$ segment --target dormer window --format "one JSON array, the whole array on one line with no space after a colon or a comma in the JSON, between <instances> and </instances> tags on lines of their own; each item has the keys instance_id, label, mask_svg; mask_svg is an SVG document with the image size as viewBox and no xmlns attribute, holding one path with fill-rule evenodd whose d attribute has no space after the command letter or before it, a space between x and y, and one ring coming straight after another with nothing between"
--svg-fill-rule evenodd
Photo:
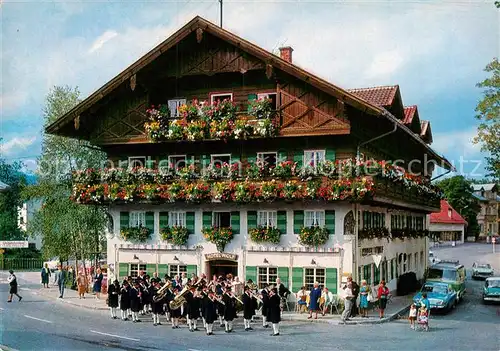
<instances>
[{"instance_id":1,"label":"dormer window","mask_svg":"<svg viewBox=\"0 0 500 351\"><path fill-rule=\"evenodd\" d=\"M212 104L216 101L222 102L222 101L226 100L233 101L233 93L213 93L215 94L211 94L211 104Z\"/></svg>"},{"instance_id":2,"label":"dormer window","mask_svg":"<svg viewBox=\"0 0 500 351\"><path fill-rule=\"evenodd\" d=\"M448 209L448 217L451 218L452 218L452 210L450 209Z\"/></svg>"}]
</instances>

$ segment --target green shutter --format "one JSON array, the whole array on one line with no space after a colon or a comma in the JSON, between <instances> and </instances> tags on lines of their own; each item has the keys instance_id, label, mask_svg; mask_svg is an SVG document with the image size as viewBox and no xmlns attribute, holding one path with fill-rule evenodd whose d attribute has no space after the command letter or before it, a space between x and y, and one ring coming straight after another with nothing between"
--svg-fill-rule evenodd
<instances>
[{"instance_id":1,"label":"green shutter","mask_svg":"<svg viewBox=\"0 0 500 351\"><path fill-rule=\"evenodd\" d=\"M337 268L327 268L326 271L326 282L325 284L326 286L332 294L337 294L338 276L337 272Z\"/></svg>"},{"instance_id":2,"label":"green shutter","mask_svg":"<svg viewBox=\"0 0 500 351\"><path fill-rule=\"evenodd\" d=\"M331 161L335 161L336 157L335 150L327 148L325 152L325 159Z\"/></svg>"},{"instance_id":3,"label":"green shutter","mask_svg":"<svg viewBox=\"0 0 500 351\"><path fill-rule=\"evenodd\" d=\"M246 159L248 164L255 164L256 162L257 157L256 153L253 153L246 155Z\"/></svg>"},{"instance_id":4,"label":"green shutter","mask_svg":"<svg viewBox=\"0 0 500 351\"><path fill-rule=\"evenodd\" d=\"M231 154L230 160L231 158L231 164L238 163L240 162L240 155L238 154Z\"/></svg>"},{"instance_id":5,"label":"green shutter","mask_svg":"<svg viewBox=\"0 0 500 351\"><path fill-rule=\"evenodd\" d=\"M160 230L164 228L168 227L169 221L169 216L168 212L160 212L159 215L159 222Z\"/></svg>"},{"instance_id":6,"label":"green shutter","mask_svg":"<svg viewBox=\"0 0 500 351\"><path fill-rule=\"evenodd\" d=\"M303 278L303 268L301 267L293 267L292 270L292 286L290 290L297 292L300 290L304 283Z\"/></svg>"},{"instance_id":7,"label":"green shutter","mask_svg":"<svg viewBox=\"0 0 500 351\"><path fill-rule=\"evenodd\" d=\"M146 264L145 275L149 275L151 277L153 276L153 272L157 271L156 270L156 264Z\"/></svg>"},{"instance_id":8,"label":"green shutter","mask_svg":"<svg viewBox=\"0 0 500 351\"><path fill-rule=\"evenodd\" d=\"M253 229L257 227L257 211L248 211L247 214L247 226L248 230Z\"/></svg>"},{"instance_id":9,"label":"green shutter","mask_svg":"<svg viewBox=\"0 0 500 351\"><path fill-rule=\"evenodd\" d=\"M129 212L120 212L120 229L125 229L129 227Z\"/></svg>"},{"instance_id":10,"label":"green shutter","mask_svg":"<svg viewBox=\"0 0 500 351\"><path fill-rule=\"evenodd\" d=\"M190 278L192 273L195 273L193 274L197 275L197 265L187 265L187 274L188 278Z\"/></svg>"},{"instance_id":11,"label":"green shutter","mask_svg":"<svg viewBox=\"0 0 500 351\"><path fill-rule=\"evenodd\" d=\"M375 265L374 268L374 276L373 283L378 285L380 282L380 268Z\"/></svg>"},{"instance_id":12,"label":"green shutter","mask_svg":"<svg viewBox=\"0 0 500 351\"><path fill-rule=\"evenodd\" d=\"M325 211L325 226L328 231L328 232L330 235L334 235L335 233L335 211L333 210L329 210Z\"/></svg>"},{"instance_id":13,"label":"green shutter","mask_svg":"<svg viewBox=\"0 0 500 351\"><path fill-rule=\"evenodd\" d=\"M186 212L186 227L187 229L189 234L191 235L195 233L195 212Z\"/></svg>"},{"instance_id":14,"label":"green shutter","mask_svg":"<svg viewBox=\"0 0 500 351\"><path fill-rule=\"evenodd\" d=\"M211 160L210 155L205 154L201 156L201 169L203 169L207 167L210 164Z\"/></svg>"},{"instance_id":15,"label":"green shutter","mask_svg":"<svg viewBox=\"0 0 500 351\"><path fill-rule=\"evenodd\" d=\"M285 151L279 151L278 154L278 161L280 162L284 162L288 160L288 153Z\"/></svg>"},{"instance_id":16,"label":"green shutter","mask_svg":"<svg viewBox=\"0 0 500 351\"><path fill-rule=\"evenodd\" d=\"M304 225L304 211L298 210L299 211L294 211L294 234L299 234L301 229Z\"/></svg>"},{"instance_id":17,"label":"green shutter","mask_svg":"<svg viewBox=\"0 0 500 351\"><path fill-rule=\"evenodd\" d=\"M279 229L282 235L287 234L287 212L285 211L278 211L277 214L277 229Z\"/></svg>"},{"instance_id":18,"label":"green shutter","mask_svg":"<svg viewBox=\"0 0 500 351\"><path fill-rule=\"evenodd\" d=\"M257 100L257 94L248 94L248 101L250 101Z\"/></svg>"},{"instance_id":19,"label":"green shutter","mask_svg":"<svg viewBox=\"0 0 500 351\"><path fill-rule=\"evenodd\" d=\"M394 279L394 259L391 259L390 266L391 273L390 274L390 280Z\"/></svg>"},{"instance_id":20,"label":"green shutter","mask_svg":"<svg viewBox=\"0 0 500 351\"><path fill-rule=\"evenodd\" d=\"M234 235L235 234L240 234L240 212L238 211L231 211L231 227Z\"/></svg>"},{"instance_id":21,"label":"green shutter","mask_svg":"<svg viewBox=\"0 0 500 351\"><path fill-rule=\"evenodd\" d=\"M282 285L283 283L285 287L288 287L289 285L289 268L287 267L278 267L278 277L280 278Z\"/></svg>"},{"instance_id":22,"label":"green shutter","mask_svg":"<svg viewBox=\"0 0 500 351\"><path fill-rule=\"evenodd\" d=\"M118 277L120 280L124 280L128 275L129 273L129 263L121 263L121 261L119 264Z\"/></svg>"},{"instance_id":23,"label":"green shutter","mask_svg":"<svg viewBox=\"0 0 500 351\"><path fill-rule=\"evenodd\" d=\"M154 212L146 212L145 216L146 226L153 234L154 232Z\"/></svg>"},{"instance_id":24,"label":"green shutter","mask_svg":"<svg viewBox=\"0 0 500 351\"><path fill-rule=\"evenodd\" d=\"M168 274L168 264L158 264L158 277L161 279L163 279L166 274Z\"/></svg>"},{"instance_id":25,"label":"green shutter","mask_svg":"<svg viewBox=\"0 0 500 351\"><path fill-rule=\"evenodd\" d=\"M211 228L212 226L212 212L206 211L204 211L202 217L202 222L203 228Z\"/></svg>"},{"instance_id":26,"label":"green shutter","mask_svg":"<svg viewBox=\"0 0 500 351\"><path fill-rule=\"evenodd\" d=\"M304 167L303 166L304 154L303 150L299 150L294 152L293 161L297 163L297 167L300 168Z\"/></svg>"},{"instance_id":27,"label":"green shutter","mask_svg":"<svg viewBox=\"0 0 500 351\"><path fill-rule=\"evenodd\" d=\"M247 282L250 278L255 284L257 281L257 267L253 266L246 266L245 278L245 282Z\"/></svg>"}]
</instances>

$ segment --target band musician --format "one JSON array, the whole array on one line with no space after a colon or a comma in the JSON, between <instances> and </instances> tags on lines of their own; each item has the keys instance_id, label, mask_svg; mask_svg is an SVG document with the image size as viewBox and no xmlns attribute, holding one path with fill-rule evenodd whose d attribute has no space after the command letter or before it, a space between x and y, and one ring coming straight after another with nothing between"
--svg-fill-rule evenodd
<instances>
[{"instance_id":1,"label":"band musician","mask_svg":"<svg viewBox=\"0 0 500 351\"><path fill-rule=\"evenodd\" d=\"M288 302L288 297L290 293L289 289L282 284L280 278L276 278L276 284L275 288L276 288L278 294L277 294L280 299L280 307L283 312L284 307L286 306L288 311L287 300Z\"/></svg>"}]
</instances>

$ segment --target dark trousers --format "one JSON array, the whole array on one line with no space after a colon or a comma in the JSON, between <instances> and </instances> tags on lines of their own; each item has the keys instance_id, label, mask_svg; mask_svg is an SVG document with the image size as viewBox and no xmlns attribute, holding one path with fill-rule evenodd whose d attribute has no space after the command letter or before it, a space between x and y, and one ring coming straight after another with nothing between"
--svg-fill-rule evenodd
<instances>
[{"instance_id":1,"label":"dark trousers","mask_svg":"<svg viewBox=\"0 0 500 351\"><path fill-rule=\"evenodd\" d=\"M61 297L63 296L65 287L65 282L58 282L59 292Z\"/></svg>"},{"instance_id":2,"label":"dark trousers","mask_svg":"<svg viewBox=\"0 0 500 351\"><path fill-rule=\"evenodd\" d=\"M350 315L351 317L355 317L358 313L358 307L356 303L357 299L357 295L353 298L353 302Z\"/></svg>"}]
</instances>

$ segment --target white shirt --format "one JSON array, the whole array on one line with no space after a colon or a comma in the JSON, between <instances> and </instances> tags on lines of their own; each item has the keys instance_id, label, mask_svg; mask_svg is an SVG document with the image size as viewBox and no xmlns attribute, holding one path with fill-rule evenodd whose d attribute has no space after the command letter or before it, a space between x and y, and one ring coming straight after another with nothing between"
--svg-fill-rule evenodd
<instances>
[{"instance_id":1,"label":"white shirt","mask_svg":"<svg viewBox=\"0 0 500 351\"><path fill-rule=\"evenodd\" d=\"M9 275L8 279L8 283L10 283L16 279L14 275L10 274L12 275Z\"/></svg>"},{"instance_id":2,"label":"white shirt","mask_svg":"<svg viewBox=\"0 0 500 351\"><path fill-rule=\"evenodd\" d=\"M184 278L182 278L181 281L182 286L185 286L187 284L188 280L188 278L186 277Z\"/></svg>"},{"instance_id":3,"label":"white shirt","mask_svg":"<svg viewBox=\"0 0 500 351\"><path fill-rule=\"evenodd\" d=\"M348 287L347 286L344 290L344 299L346 298L350 298L354 296L352 292L352 289Z\"/></svg>"}]
</instances>

